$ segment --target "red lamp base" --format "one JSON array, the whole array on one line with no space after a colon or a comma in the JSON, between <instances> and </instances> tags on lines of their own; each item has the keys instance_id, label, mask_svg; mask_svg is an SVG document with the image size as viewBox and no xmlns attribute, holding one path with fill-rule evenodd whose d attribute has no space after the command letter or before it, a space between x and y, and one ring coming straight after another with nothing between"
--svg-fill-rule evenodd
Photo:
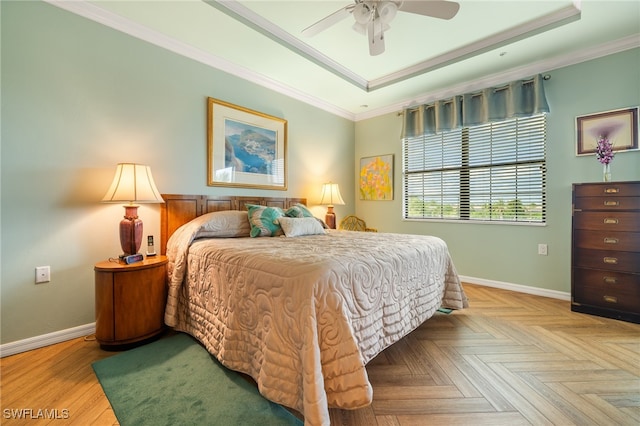
<instances>
[{"instance_id":1,"label":"red lamp base","mask_svg":"<svg viewBox=\"0 0 640 426\"><path fill-rule=\"evenodd\" d=\"M133 205L125 205L125 214L124 218L120 223L120 239L121 247L125 256L137 254L141 246L143 231L143 222L138 218L137 211L139 206Z\"/></svg>"},{"instance_id":2,"label":"red lamp base","mask_svg":"<svg viewBox=\"0 0 640 426\"><path fill-rule=\"evenodd\" d=\"M333 206L328 206L327 212L325 218L325 222L327 226L331 229L336 229L336 216L333 210Z\"/></svg>"}]
</instances>

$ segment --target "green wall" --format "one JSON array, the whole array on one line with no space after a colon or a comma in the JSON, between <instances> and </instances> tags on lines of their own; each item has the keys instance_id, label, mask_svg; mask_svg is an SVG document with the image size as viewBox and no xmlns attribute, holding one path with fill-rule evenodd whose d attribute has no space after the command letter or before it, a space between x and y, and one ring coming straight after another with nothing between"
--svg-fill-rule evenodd
<instances>
[{"instance_id":1,"label":"green wall","mask_svg":"<svg viewBox=\"0 0 640 426\"><path fill-rule=\"evenodd\" d=\"M381 231L439 235L447 241L459 272L466 276L569 292L571 182L599 181L602 169L594 158L575 157L574 116L640 104L640 49L633 50L550 72L552 79L547 82L547 94L552 110L548 123L548 223L545 227L409 222L401 219L401 171L400 118L394 113L355 123L292 99L41 2L1 2L1 25L1 229L0 274L1 344L93 323L94 319L93 264L120 253L117 230L123 211L122 206L99 203L111 181L116 163L128 161L151 165L160 192L169 193L305 196L318 216L324 215L324 208L313 205L319 201L320 184L328 180L339 183L347 205L335 207L339 218L354 211ZM288 156L289 170L287 192L206 187L206 100L209 96L289 120ZM356 196L359 158L390 153L395 154L395 200L390 202L359 201ZM615 180L640 180L640 152L619 154L612 163ZM159 235L159 205L144 205L138 210L145 224L145 234ZM35 266L51 265L52 282L35 286ZM537 256L537 243L549 244L549 256Z\"/></svg>"},{"instance_id":2,"label":"green wall","mask_svg":"<svg viewBox=\"0 0 640 426\"><path fill-rule=\"evenodd\" d=\"M311 206L319 201L321 184L329 179L340 184L348 205L335 207L339 216L353 212L354 123L316 108L131 37L42 2L1 2L1 80L1 133L1 343L8 343L94 322L94 263L120 254L117 226L124 212L122 206L99 203L111 183L117 162L137 162L150 165L158 188L164 193L306 196ZM206 98L210 96L288 120L288 191L274 191L212 187L206 186ZM159 235L159 205L143 205L139 210L146 234ZM34 285L35 266L51 265L51 283ZM324 208L317 206L317 215L323 215Z\"/></svg>"},{"instance_id":3,"label":"green wall","mask_svg":"<svg viewBox=\"0 0 640 426\"><path fill-rule=\"evenodd\" d=\"M536 287L570 293L571 201L571 187L573 182L594 182L602 180L602 167L593 156L575 156L575 116L640 105L640 49L635 49L548 72L552 79L545 82L546 94L552 112L548 116L547 163L547 201L548 205L546 226L537 226L403 221L401 212L402 200L401 174L402 164L400 135L402 119L394 113L358 122L356 128L354 191L357 184L359 161L361 157L386 154L395 154L394 187L394 201L370 201L356 200L356 213L365 219L368 225L381 231L437 235L447 242L458 271L462 275L482 280ZM622 181L640 180L640 151L617 154L612 163L613 179ZM538 243L548 243L548 256L537 255Z\"/></svg>"}]
</instances>

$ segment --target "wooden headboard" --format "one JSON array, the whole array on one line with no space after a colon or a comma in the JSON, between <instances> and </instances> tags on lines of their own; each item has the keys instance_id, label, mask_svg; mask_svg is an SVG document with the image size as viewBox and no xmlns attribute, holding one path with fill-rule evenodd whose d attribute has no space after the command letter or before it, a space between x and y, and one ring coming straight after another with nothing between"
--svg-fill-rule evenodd
<instances>
[{"instance_id":1,"label":"wooden headboard","mask_svg":"<svg viewBox=\"0 0 640 426\"><path fill-rule=\"evenodd\" d=\"M227 210L246 210L246 204L264 205L286 209L297 203L306 204L306 198L253 197L249 196L221 196L199 195L169 194L160 194L165 201L161 206L161 228L160 232L161 244L161 254L166 254L166 247L168 239L177 228L195 218L203 214L211 212Z\"/></svg>"}]
</instances>

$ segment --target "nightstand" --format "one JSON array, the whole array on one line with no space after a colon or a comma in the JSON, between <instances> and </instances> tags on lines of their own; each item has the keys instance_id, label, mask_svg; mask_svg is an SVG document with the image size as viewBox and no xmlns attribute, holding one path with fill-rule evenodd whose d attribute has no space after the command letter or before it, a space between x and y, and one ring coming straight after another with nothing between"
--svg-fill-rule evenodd
<instances>
[{"instance_id":1,"label":"nightstand","mask_svg":"<svg viewBox=\"0 0 640 426\"><path fill-rule=\"evenodd\" d=\"M127 264L108 261L99 262L94 266L95 274L96 339L103 349L118 349L123 346L128 346L157 336L164 331L164 313L167 294L167 257L158 255L133 264Z\"/></svg>"}]
</instances>

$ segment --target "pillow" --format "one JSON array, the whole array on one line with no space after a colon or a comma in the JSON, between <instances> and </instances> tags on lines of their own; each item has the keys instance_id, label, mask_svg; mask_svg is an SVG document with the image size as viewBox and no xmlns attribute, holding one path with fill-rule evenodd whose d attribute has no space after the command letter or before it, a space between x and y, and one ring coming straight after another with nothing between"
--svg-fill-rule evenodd
<instances>
[{"instance_id":1,"label":"pillow","mask_svg":"<svg viewBox=\"0 0 640 426\"><path fill-rule=\"evenodd\" d=\"M270 207L264 206L247 204L248 213L248 217L251 228L250 233L250 237L278 236L284 234L279 224L276 220L277 219L284 216L284 212L281 208L275 207Z\"/></svg>"},{"instance_id":2,"label":"pillow","mask_svg":"<svg viewBox=\"0 0 640 426\"><path fill-rule=\"evenodd\" d=\"M237 210L230 210L228 211L221 211L213 212L202 215L195 219L202 223L200 227L196 233L195 238L221 238L244 237L249 237L251 229L246 212Z\"/></svg>"},{"instance_id":3,"label":"pillow","mask_svg":"<svg viewBox=\"0 0 640 426\"><path fill-rule=\"evenodd\" d=\"M298 218L307 217L313 217L313 215L309 209L304 205L299 203L298 203L286 210L285 215L288 217Z\"/></svg>"},{"instance_id":4,"label":"pillow","mask_svg":"<svg viewBox=\"0 0 640 426\"><path fill-rule=\"evenodd\" d=\"M312 217L295 218L287 217L282 217L277 219L286 237L294 237L308 235L326 234L320 222L316 218Z\"/></svg>"}]
</instances>

